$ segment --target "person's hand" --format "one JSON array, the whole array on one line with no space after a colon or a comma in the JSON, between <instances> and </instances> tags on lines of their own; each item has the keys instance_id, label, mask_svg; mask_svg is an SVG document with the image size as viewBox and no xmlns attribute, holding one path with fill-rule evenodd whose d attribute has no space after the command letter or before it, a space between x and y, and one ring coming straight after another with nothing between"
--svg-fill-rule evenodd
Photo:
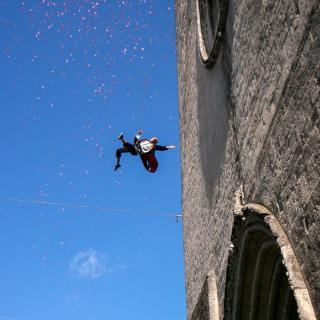
<instances>
[{"instance_id":1,"label":"person's hand","mask_svg":"<svg viewBox=\"0 0 320 320\"><path fill-rule=\"evenodd\" d=\"M167 149L175 149L177 147L174 145L171 145L167 146Z\"/></svg>"}]
</instances>

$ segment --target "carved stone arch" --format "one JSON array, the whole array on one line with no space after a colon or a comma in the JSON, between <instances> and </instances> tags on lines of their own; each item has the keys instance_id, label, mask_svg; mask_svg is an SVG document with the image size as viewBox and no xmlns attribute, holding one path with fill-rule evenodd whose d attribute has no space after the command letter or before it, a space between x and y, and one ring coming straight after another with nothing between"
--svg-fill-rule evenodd
<instances>
[{"instance_id":1,"label":"carved stone arch","mask_svg":"<svg viewBox=\"0 0 320 320\"><path fill-rule=\"evenodd\" d=\"M220 320L219 316L219 307L217 287L216 282L216 278L214 270L211 270L207 275L204 283L197 303L192 314L191 320Z\"/></svg>"},{"instance_id":2,"label":"carved stone arch","mask_svg":"<svg viewBox=\"0 0 320 320\"><path fill-rule=\"evenodd\" d=\"M237 200L235 208L235 216L232 234L230 252L228 262L226 284L224 319L229 320L251 319L270 320L292 320L296 319L309 320L315 320L316 318L307 287L294 251L286 234L275 216L264 206L257 204L241 205L241 201Z\"/></svg>"},{"instance_id":3,"label":"carved stone arch","mask_svg":"<svg viewBox=\"0 0 320 320\"><path fill-rule=\"evenodd\" d=\"M228 9L228 0L196 0L197 25L198 31L198 42L200 57L202 62L205 67L210 68L214 65L218 56L220 49L223 40L226 22L227 13Z\"/></svg>"}]
</instances>

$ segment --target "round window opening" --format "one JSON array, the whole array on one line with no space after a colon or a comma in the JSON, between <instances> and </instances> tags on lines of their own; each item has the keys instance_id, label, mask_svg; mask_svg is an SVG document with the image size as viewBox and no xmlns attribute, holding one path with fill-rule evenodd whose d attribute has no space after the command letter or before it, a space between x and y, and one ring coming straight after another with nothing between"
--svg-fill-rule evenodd
<instances>
[{"instance_id":1,"label":"round window opening","mask_svg":"<svg viewBox=\"0 0 320 320\"><path fill-rule=\"evenodd\" d=\"M198 33L198 37L200 56L202 62L205 66L209 68L213 66L218 56L220 48L222 43L226 20L227 8L228 0L196 0L197 17Z\"/></svg>"}]
</instances>

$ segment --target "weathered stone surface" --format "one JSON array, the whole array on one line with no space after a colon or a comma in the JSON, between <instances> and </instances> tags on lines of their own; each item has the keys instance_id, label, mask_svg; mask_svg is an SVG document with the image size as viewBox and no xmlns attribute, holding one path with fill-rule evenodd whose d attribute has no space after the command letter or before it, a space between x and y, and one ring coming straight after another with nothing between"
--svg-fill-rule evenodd
<instances>
[{"instance_id":1,"label":"weathered stone surface","mask_svg":"<svg viewBox=\"0 0 320 320\"><path fill-rule=\"evenodd\" d=\"M280 222L292 245L309 288L316 314L320 317L320 187L320 9L318 0L248 0L230 1L224 43L215 66L209 70L203 67L199 58L197 43L197 30L195 0L176 0L176 11L181 149L182 168L185 264L188 316L190 318L198 299L209 270L215 270L221 316L223 312L226 273L233 219L233 194L243 182L246 201L260 203L269 208Z\"/></svg>"}]
</instances>

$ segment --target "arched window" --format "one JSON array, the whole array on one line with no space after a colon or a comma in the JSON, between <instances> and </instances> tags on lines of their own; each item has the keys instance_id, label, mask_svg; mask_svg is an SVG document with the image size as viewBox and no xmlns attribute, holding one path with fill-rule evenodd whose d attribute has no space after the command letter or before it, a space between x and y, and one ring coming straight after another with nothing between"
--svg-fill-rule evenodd
<instances>
[{"instance_id":1,"label":"arched window","mask_svg":"<svg viewBox=\"0 0 320 320\"><path fill-rule=\"evenodd\" d=\"M200 55L201 60L204 65L209 68L213 66L218 56L222 41L223 41L223 37L225 26L227 12L228 2L227 0L196 0L197 19L198 33L198 39Z\"/></svg>"}]
</instances>

